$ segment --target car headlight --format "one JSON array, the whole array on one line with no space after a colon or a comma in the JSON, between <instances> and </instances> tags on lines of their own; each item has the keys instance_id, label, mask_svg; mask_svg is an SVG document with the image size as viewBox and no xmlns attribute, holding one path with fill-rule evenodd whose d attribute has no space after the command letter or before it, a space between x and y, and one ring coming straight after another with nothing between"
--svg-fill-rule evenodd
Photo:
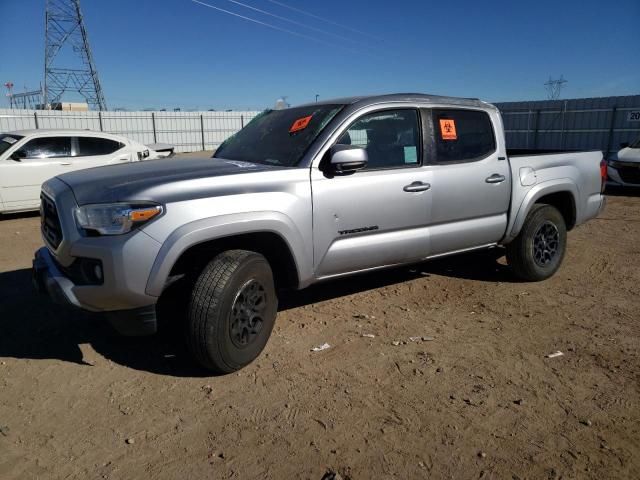
<instances>
[{"instance_id":1,"label":"car headlight","mask_svg":"<svg viewBox=\"0 0 640 480\"><path fill-rule=\"evenodd\" d=\"M75 216L78 226L83 229L96 232L102 235L118 235L126 233L157 216L163 212L163 207L158 205L136 205L121 203L113 204L97 204L82 206L75 209Z\"/></svg>"}]
</instances>

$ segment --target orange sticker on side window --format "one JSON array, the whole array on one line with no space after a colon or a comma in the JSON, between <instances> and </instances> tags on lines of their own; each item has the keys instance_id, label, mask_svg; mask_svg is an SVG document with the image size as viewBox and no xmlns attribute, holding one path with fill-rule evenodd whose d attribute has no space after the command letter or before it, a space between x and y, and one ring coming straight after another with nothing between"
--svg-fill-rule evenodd
<instances>
[{"instance_id":1,"label":"orange sticker on side window","mask_svg":"<svg viewBox=\"0 0 640 480\"><path fill-rule=\"evenodd\" d=\"M306 128L310 122L312 118L312 115L304 117L295 120L289 130L289 133L294 133L298 131L302 130Z\"/></svg>"},{"instance_id":2,"label":"orange sticker on side window","mask_svg":"<svg viewBox=\"0 0 640 480\"><path fill-rule=\"evenodd\" d=\"M439 119L440 124L441 138L444 140L457 140L457 135L455 121L452 119Z\"/></svg>"}]
</instances>

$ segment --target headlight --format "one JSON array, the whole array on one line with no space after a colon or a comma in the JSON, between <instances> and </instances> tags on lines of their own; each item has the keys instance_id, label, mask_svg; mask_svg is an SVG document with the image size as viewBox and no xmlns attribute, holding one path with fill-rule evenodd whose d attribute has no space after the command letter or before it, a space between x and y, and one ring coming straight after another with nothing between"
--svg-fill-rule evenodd
<instances>
[{"instance_id":1,"label":"headlight","mask_svg":"<svg viewBox=\"0 0 640 480\"><path fill-rule=\"evenodd\" d=\"M135 205L119 203L115 204L98 204L82 206L75 209L75 215L77 223L82 229L91 230L95 231L103 235L119 235L131 231L134 227L144 223L162 213L163 207L156 205Z\"/></svg>"}]
</instances>

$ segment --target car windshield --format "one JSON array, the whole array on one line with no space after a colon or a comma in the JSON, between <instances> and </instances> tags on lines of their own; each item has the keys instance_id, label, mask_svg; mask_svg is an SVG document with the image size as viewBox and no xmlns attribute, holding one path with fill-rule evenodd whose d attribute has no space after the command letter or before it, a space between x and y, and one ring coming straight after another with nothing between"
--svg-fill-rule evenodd
<instances>
[{"instance_id":1,"label":"car windshield","mask_svg":"<svg viewBox=\"0 0 640 480\"><path fill-rule=\"evenodd\" d=\"M14 144L23 137L18 135L10 134L4 134L0 133L0 156L6 151Z\"/></svg>"},{"instance_id":2,"label":"car windshield","mask_svg":"<svg viewBox=\"0 0 640 480\"><path fill-rule=\"evenodd\" d=\"M311 144L334 116L339 112L343 105L318 105L292 108L280 110L266 110L256 117L242 129L223 143L214 154L213 158L223 158L261 164L290 167L295 165L300 161Z\"/></svg>"},{"instance_id":3,"label":"car windshield","mask_svg":"<svg viewBox=\"0 0 640 480\"><path fill-rule=\"evenodd\" d=\"M632 148L640 148L640 137L638 137L638 139L629 146Z\"/></svg>"}]
</instances>

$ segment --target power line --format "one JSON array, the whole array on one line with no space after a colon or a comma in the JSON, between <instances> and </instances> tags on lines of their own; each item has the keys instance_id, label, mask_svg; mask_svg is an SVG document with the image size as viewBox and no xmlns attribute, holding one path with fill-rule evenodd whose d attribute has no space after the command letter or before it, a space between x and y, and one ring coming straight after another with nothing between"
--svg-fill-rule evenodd
<instances>
[{"instance_id":1,"label":"power line","mask_svg":"<svg viewBox=\"0 0 640 480\"><path fill-rule=\"evenodd\" d=\"M260 13L265 15L270 16L289 23L321 33L327 35L340 39L348 41L353 42L359 45L366 46L365 44L356 40L318 28L275 14L241 2L236 0L225 0L232 3L233 3Z\"/></svg>"},{"instance_id":2,"label":"power line","mask_svg":"<svg viewBox=\"0 0 640 480\"><path fill-rule=\"evenodd\" d=\"M205 3L198 0L192 0L192 2L199 4L236 17L280 31L286 33L311 40L317 42L336 48L344 48L334 44L314 37L290 30L286 29L249 17L242 15Z\"/></svg>"},{"instance_id":3,"label":"power line","mask_svg":"<svg viewBox=\"0 0 640 480\"><path fill-rule=\"evenodd\" d=\"M285 4L276 0L265 0L271 3L278 5L282 7L299 13L322 21L351 31L380 41L384 41L384 39L359 30L353 28L326 18L322 17L307 11Z\"/></svg>"}]
</instances>

